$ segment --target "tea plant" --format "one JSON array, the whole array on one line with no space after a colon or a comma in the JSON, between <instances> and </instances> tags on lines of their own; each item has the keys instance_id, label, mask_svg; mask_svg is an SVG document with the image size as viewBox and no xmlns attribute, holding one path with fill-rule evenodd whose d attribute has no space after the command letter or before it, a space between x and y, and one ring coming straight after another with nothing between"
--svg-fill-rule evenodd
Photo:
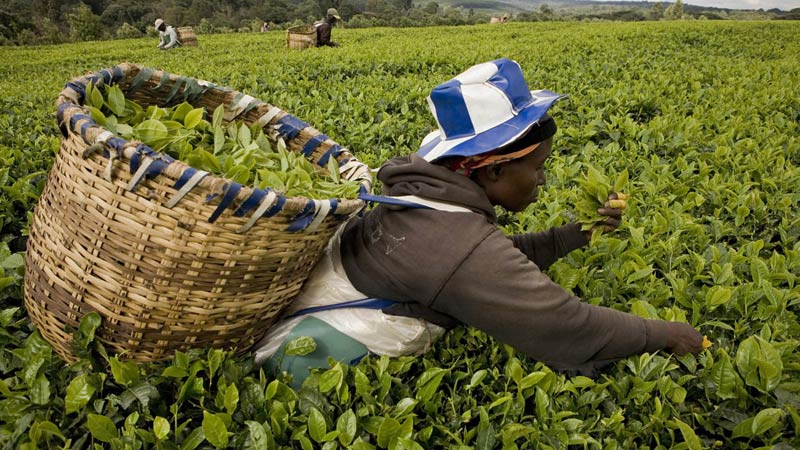
<instances>
[{"instance_id":1,"label":"tea plant","mask_svg":"<svg viewBox=\"0 0 800 450\"><path fill-rule=\"evenodd\" d=\"M787 449L800 447L800 367L798 311L800 304L800 81L798 22L680 22L646 23L546 23L452 28L339 30L342 48L289 51L281 34L200 36L200 47L155 53L150 39L29 48L0 48L0 334L0 444L5 449L27 448L296 448L417 449L422 448ZM629 174L625 191L633 195L619 232L598 236L589 247L574 251L547 271L554 280L586 301L638 314L692 323L714 344L700 355L676 358L662 353L640 355L616 362L592 378L556 372L471 328L452 329L423 357L367 358L353 368L333 362L294 392L283 377L253 366L251 357L211 349L181 354L160 364L136 365L117 355L104 355L92 334L97 321L89 316L75 336L82 361L69 367L57 358L32 326L22 306L21 286L27 222L59 144L53 100L68 79L127 60L210 81L261 98L311 123L374 168L390 157L411 153L434 124L424 100L431 88L474 64L505 56L519 61L531 86L571 95L551 110L559 128L539 202L523 213L501 218L507 232L537 231L582 219L586 192L580 182L590 164L613 185L619 173ZM184 107L182 125L199 115ZM213 110L202 115L213 127Z\"/></svg>"}]
</instances>

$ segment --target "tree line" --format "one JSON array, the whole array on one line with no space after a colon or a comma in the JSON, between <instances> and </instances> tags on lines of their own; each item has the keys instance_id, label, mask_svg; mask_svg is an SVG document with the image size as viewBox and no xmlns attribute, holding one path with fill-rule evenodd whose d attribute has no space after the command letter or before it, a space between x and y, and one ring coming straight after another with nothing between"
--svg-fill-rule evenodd
<instances>
[{"instance_id":1,"label":"tree line","mask_svg":"<svg viewBox=\"0 0 800 450\"><path fill-rule=\"evenodd\" d=\"M447 25L464 25L490 22L490 14L469 8L441 5L434 1L415 3L410 0L51 0L7 0L0 8L0 45L28 45L153 36L156 32L152 25L157 17L175 26L193 26L198 34L260 31L264 21L273 29L284 29L297 24L310 23L323 17L324 11L331 7L337 8L347 27L395 26L400 27ZM679 0L672 3L643 3L650 6L620 7L610 10L592 6L573 10L553 8L543 3L538 9L506 16L509 21L588 20L619 20L626 21L671 19L770 19L777 18L800 19L800 8L787 12L775 10L765 11L734 12L686 6Z\"/></svg>"}]
</instances>

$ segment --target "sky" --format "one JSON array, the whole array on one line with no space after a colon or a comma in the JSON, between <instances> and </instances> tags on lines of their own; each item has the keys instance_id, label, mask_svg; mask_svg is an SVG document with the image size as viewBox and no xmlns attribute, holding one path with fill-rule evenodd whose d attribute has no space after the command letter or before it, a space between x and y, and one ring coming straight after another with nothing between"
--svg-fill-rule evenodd
<instances>
[{"instance_id":1,"label":"sky","mask_svg":"<svg viewBox=\"0 0 800 450\"><path fill-rule=\"evenodd\" d=\"M739 9L765 9L778 8L786 11L796 8L800 8L800 0L682 0L684 4L722 8ZM665 1L671 2L674 0L666 0Z\"/></svg>"}]
</instances>

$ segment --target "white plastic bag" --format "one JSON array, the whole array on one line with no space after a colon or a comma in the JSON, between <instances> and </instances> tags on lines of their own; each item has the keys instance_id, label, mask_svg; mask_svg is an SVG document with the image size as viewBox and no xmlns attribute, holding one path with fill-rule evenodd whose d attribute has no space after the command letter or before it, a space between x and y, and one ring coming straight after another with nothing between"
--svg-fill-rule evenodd
<instances>
[{"instance_id":1,"label":"white plastic bag","mask_svg":"<svg viewBox=\"0 0 800 450\"><path fill-rule=\"evenodd\" d=\"M384 314L381 310L355 307L349 307L315 312L282 320L272 327L255 347L255 363L262 364L280 348L289 332L305 317L312 316L325 322L344 334L365 345L372 353L391 356L416 355L426 352L436 340L444 333L445 329L439 326L421 319ZM342 227L331 240L323 256L304 285L300 293L285 313L284 318L310 307L326 306L350 301L364 299L369 297L355 289L347 278L341 263L339 248Z\"/></svg>"}]
</instances>

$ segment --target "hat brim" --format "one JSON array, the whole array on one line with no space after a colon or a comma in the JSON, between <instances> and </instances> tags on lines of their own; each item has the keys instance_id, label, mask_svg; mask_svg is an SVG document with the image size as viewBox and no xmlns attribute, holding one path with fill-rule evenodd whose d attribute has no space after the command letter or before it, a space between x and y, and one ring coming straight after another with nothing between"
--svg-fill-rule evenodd
<instances>
[{"instance_id":1,"label":"hat brim","mask_svg":"<svg viewBox=\"0 0 800 450\"><path fill-rule=\"evenodd\" d=\"M442 138L441 130L437 130L429 134L423 141L417 153L425 159L430 162L447 157L468 157L489 152L508 144L514 141L523 135L544 116L554 103L565 96L550 91L542 90L531 93L536 100L524 108L516 115L504 123L472 136L447 140Z\"/></svg>"}]
</instances>

